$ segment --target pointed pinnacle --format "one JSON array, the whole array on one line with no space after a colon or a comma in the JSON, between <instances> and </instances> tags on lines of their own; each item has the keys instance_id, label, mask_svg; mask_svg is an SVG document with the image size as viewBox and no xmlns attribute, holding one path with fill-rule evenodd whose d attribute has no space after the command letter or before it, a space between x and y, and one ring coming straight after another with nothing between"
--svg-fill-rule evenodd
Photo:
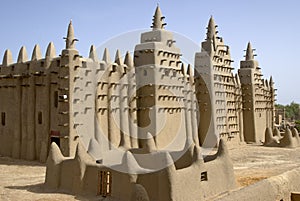
<instances>
[{"instance_id":1,"label":"pointed pinnacle","mask_svg":"<svg viewBox=\"0 0 300 201\"><path fill-rule=\"evenodd\" d=\"M22 46L19 52L17 63L22 63L28 61L28 57L26 47L24 46Z\"/></svg>"},{"instance_id":2,"label":"pointed pinnacle","mask_svg":"<svg viewBox=\"0 0 300 201\"><path fill-rule=\"evenodd\" d=\"M245 57L246 62L248 60L253 60L254 58L253 54L253 50L250 42L248 42L246 53L246 59Z\"/></svg>"},{"instance_id":3,"label":"pointed pinnacle","mask_svg":"<svg viewBox=\"0 0 300 201\"><path fill-rule=\"evenodd\" d=\"M41 59L42 57L40 46L37 44L34 46L34 48L31 59L33 61Z\"/></svg>"},{"instance_id":4,"label":"pointed pinnacle","mask_svg":"<svg viewBox=\"0 0 300 201\"><path fill-rule=\"evenodd\" d=\"M207 39L213 39L213 37L216 33L216 27L215 22L213 18L213 16L211 16L209 20L209 21L207 29Z\"/></svg>"},{"instance_id":5,"label":"pointed pinnacle","mask_svg":"<svg viewBox=\"0 0 300 201\"><path fill-rule=\"evenodd\" d=\"M265 82L265 86L268 88L269 88L269 84L266 78Z\"/></svg>"},{"instance_id":6,"label":"pointed pinnacle","mask_svg":"<svg viewBox=\"0 0 300 201\"><path fill-rule=\"evenodd\" d=\"M74 49L75 47L75 41L79 41L76 39L75 40L74 33L74 29L72 24L72 20L71 19L68 27L67 37L65 38L66 40L66 49Z\"/></svg>"},{"instance_id":7,"label":"pointed pinnacle","mask_svg":"<svg viewBox=\"0 0 300 201\"><path fill-rule=\"evenodd\" d=\"M93 44L90 48L89 57L91 59L94 61L98 61L98 56L96 50L96 48Z\"/></svg>"},{"instance_id":8,"label":"pointed pinnacle","mask_svg":"<svg viewBox=\"0 0 300 201\"><path fill-rule=\"evenodd\" d=\"M239 74L235 74L236 81L238 86L240 86L240 79L238 75Z\"/></svg>"},{"instance_id":9,"label":"pointed pinnacle","mask_svg":"<svg viewBox=\"0 0 300 201\"><path fill-rule=\"evenodd\" d=\"M192 69L189 63L187 69L187 73L190 77L192 74Z\"/></svg>"},{"instance_id":10,"label":"pointed pinnacle","mask_svg":"<svg viewBox=\"0 0 300 201\"><path fill-rule=\"evenodd\" d=\"M181 66L181 71L183 75L186 75L184 63L182 63Z\"/></svg>"},{"instance_id":11,"label":"pointed pinnacle","mask_svg":"<svg viewBox=\"0 0 300 201\"><path fill-rule=\"evenodd\" d=\"M125 64L126 64L129 69L133 68L134 66L134 64L131 56L129 52L130 51L127 51L125 56L124 63Z\"/></svg>"},{"instance_id":12,"label":"pointed pinnacle","mask_svg":"<svg viewBox=\"0 0 300 201\"><path fill-rule=\"evenodd\" d=\"M46 52L46 59L47 57L50 58L54 58L56 56L56 52L55 47L53 43L54 42L50 42L48 45Z\"/></svg>"},{"instance_id":13,"label":"pointed pinnacle","mask_svg":"<svg viewBox=\"0 0 300 201\"><path fill-rule=\"evenodd\" d=\"M271 86L275 85L274 84L272 76L270 76L269 85Z\"/></svg>"},{"instance_id":14,"label":"pointed pinnacle","mask_svg":"<svg viewBox=\"0 0 300 201\"><path fill-rule=\"evenodd\" d=\"M110 63L111 63L110 55L108 50L106 47L104 50L103 59L101 59L107 63L107 64Z\"/></svg>"},{"instance_id":15,"label":"pointed pinnacle","mask_svg":"<svg viewBox=\"0 0 300 201\"><path fill-rule=\"evenodd\" d=\"M159 5L157 5L154 16L153 17L153 22L151 27L153 30L160 29L164 29L164 25L165 27L166 23L164 23L164 17L162 15Z\"/></svg>"},{"instance_id":16,"label":"pointed pinnacle","mask_svg":"<svg viewBox=\"0 0 300 201\"><path fill-rule=\"evenodd\" d=\"M122 57L120 53L119 49L117 49L115 57L115 63L119 64L117 65L122 65L123 64L122 59Z\"/></svg>"},{"instance_id":17,"label":"pointed pinnacle","mask_svg":"<svg viewBox=\"0 0 300 201\"><path fill-rule=\"evenodd\" d=\"M2 65L5 66L7 66L13 63L13 60L11 51L8 49L7 49L4 54Z\"/></svg>"}]
</instances>

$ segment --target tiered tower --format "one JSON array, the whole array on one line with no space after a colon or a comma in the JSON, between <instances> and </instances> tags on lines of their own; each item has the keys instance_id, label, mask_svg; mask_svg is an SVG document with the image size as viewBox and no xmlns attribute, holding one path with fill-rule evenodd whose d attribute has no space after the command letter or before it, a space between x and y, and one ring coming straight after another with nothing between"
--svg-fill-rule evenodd
<instances>
[{"instance_id":1,"label":"tiered tower","mask_svg":"<svg viewBox=\"0 0 300 201\"><path fill-rule=\"evenodd\" d=\"M230 64L234 61L231 60L229 46L225 45L222 38L217 35L216 26L213 18L211 17L208 24L206 41L202 42L202 50L200 53L196 53L195 60L196 92L200 108L200 117L207 117L200 120L199 132L201 144L205 146L211 146L216 142L216 138L220 137L226 139L226 141L232 141L239 142L242 135L239 124L240 124L241 111L239 105L236 101L240 99L239 82L233 74L233 68Z\"/></svg>"},{"instance_id":2,"label":"tiered tower","mask_svg":"<svg viewBox=\"0 0 300 201\"><path fill-rule=\"evenodd\" d=\"M264 132L266 129L268 127L273 129L274 125L274 111L275 91L272 76L269 81L263 79L263 75L260 68L258 62L254 58L253 50L249 41L247 48L245 57L245 61L240 61L240 68L238 72L241 82L242 89L243 105L243 111L244 125L244 133L245 141L250 142L259 142L264 141Z\"/></svg>"},{"instance_id":3,"label":"tiered tower","mask_svg":"<svg viewBox=\"0 0 300 201\"><path fill-rule=\"evenodd\" d=\"M137 108L138 132L140 140L140 147L147 147L153 135L154 144L158 149L163 148L173 141L179 145L175 146L179 149L184 146L185 140L175 138L182 135L185 132L190 143L193 137L194 143L199 145L197 131L197 108L193 91L194 86L194 81L191 67L188 67L188 71L186 74L184 66L180 59L180 49L175 46L175 42L172 33L164 29L166 24L162 15L159 7L157 7L153 19L152 30L141 35L141 43L136 45L134 53L134 60L136 72L137 92ZM185 123L185 115L190 120Z\"/></svg>"},{"instance_id":4,"label":"tiered tower","mask_svg":"<svg viewBox=\"0 0 300 201\"><path fill-rule=\"evenodd\" d=\"M80 59L79 52L75 48L75 43L77 40L74 36L74 31L73 26L71 21L68 27L67 37L65 38L66 42L66 48L62 51L60 61L60 67L58 73L58 97L59 101L58 106L59 121L60 141L61 149L63 154L67 156L75 154L75 149L78 141L78 137L75 130L76 127L74 119L75 113L74 115L73 108L77 103L73 96L74 94L74 85L78 69L81 67L82 63Z\"/></svg>"}]
</instances>

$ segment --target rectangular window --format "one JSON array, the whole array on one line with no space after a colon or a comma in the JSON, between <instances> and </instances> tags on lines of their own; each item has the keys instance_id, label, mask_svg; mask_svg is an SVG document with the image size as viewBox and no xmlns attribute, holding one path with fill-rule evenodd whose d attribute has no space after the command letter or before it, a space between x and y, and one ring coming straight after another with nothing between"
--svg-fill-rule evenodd
<instances>
[{"instance_id":1,"label":"rectangular window","mask_svg":"<svg viewBox=\"0 0 300 201\"><path fill-rule=\"evenodd\" d=\"M6 114L7 113L3 112L1 114L1 120L2 126L5 126L6 122Z\"/></svg>"},{"instance_id":2,"label":"rectangular window","mask_svg":"<svg viewBox=\"0 0 300 201\"><path fill-rule=\"evenodd\" d=\"M109 171L99 171L98 174L98 195L105 197L110 196L111 194L111 187L112 179L111 172Z\"/></svg>"},{"instance_id":3,"label":"rectangular window","mask_svg":"<svg viewBox=\"0 0 300 201\"><path fill-rule=\"evenodd\" d=\"M58 91L55 91L54 94L54 107L57 108L58 106Z\"/></svg>"},{"instance_id":4,"label":"rectangular window","mask_svg":"<svg viewBox=\"0 0 300 201\"><path fill-rule=\"evenodd\" d=\"M42 116L42 112L40 112L42 111L38 112L38 124L42 124L43 122Z\"/></svg>"}]
</instances>

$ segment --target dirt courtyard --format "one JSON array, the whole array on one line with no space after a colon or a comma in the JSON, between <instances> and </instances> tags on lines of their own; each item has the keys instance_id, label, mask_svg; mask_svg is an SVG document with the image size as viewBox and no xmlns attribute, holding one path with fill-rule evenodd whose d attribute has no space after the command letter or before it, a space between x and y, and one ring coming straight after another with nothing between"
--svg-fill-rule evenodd
<instances>
[{"instance_id":1,"label":"dirt courtyard","mask_svg":"<svg viewBox=\"0 0 300 201\"><path fill-rule=\"evenodd\" d=\"M92 199L61 193L54 193L43 188L43 184L46 170L45 165L37 162L32 162L21 160L17 160L5 157L0 157L0 201L13 201L17 200L28 201L58 201L62 200L66 201L81 200L90 200ZM239 186L245 186L271 176L277 175L297 167L300 167L300 148L293 149L264 147L256 145L242 145L237 147L229 149L230 154L233 161L236 178Z\"/></svg>"}]
</instances>

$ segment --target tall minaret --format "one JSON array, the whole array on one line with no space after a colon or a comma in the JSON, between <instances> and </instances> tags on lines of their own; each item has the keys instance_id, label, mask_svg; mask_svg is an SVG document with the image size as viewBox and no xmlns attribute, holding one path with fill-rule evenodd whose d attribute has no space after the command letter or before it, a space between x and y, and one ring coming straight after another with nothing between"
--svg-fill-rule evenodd
<instances>
[{"instance_id":1,"label":"tall minaret","mask_svg":"<svg viewBox=\"0 0 300 201\"><path fill-rule=\"evenodd\" d=\"M262 73L258 63L254 58L253 50L250 41L247 45L245 60L240 62L240 68L238 71L239 76L242 87L243 116L244 122L244 137L246 142L259 142L264 141L264 132L266 128L270 126L272 118L270 110L268 109L269 105L268 94L269 88L266 83L262 78Z\"/></svg>"},{"instance_id":2,"label":"tall minaret","mask_svg":"<svg viewBox=\"0 0 300 201\"><path fill-rule=\"evenodd\" d=\"M59 92L58 90L59 100L58 108L59 116L59 120L58 124L60 133L60 146L62 153L66 156L70 156L74 155L78 140L77 134L76 134L74 118L75 114L72 108L76 108L76 103L73 99L74 83L74 78L76 75L78 70L81 66L81 63L79 53L75 48L75 43L77 40L74 36L74 29L71 20L68 27L67 35L64 39L66 40L66 49L62 50L60 62L58 86Z\"/></svg>"},{"instance_id":3,"label":"tall minaret","mask_svg":"<svg viewBox=\"0 0 300 201\"><path fill-rule=\"evenodd\" d=\"M207 28L206 38L201 44L202 47L201 52L197 52L195 56L195 67L196 85L195 83L197 97L199 104L200 112L200 116L205 117L201 119L199 127L199 132L201 145L205 147L212 147L218 142L218 138L222 138L233 143L239 143L239 132L238 124L239 120L236 111L235 81L234 80L232 62L229 46L225 44L222 37L218 36L217 26L212 16L210 17Z\"/></svg>"},{"instance_id":4,"label":"tall minaret","mask_svg":"<svg viewBox=\"0 0 300 201\"><path fill-rule=\"evenodd\" d=\"M158 149L163 147L169 143L172 139L177 132L177 125L174 126L175 119L179 117L179 110L180 110L175 98L177 95L174 87L167 90L168 85L171 83L175 83L177 71L181 71L180 49L175 46L175 42L172 33L164 29L166 23L164 23L164 18L158 5L153 16L152 30L141 34L141 39L140 44L136 45L134 53L134 62L136 70L137 92L137 118L139 141L139 147L143 148L152 147L154 140L154 143ZM178 113L176 113L175 107L178 107ZM172 126L168 124L172 120L173 122ZM171 82L169 78L175 76ZM153 135L153 140L148 137ZM164 133L167 129L169 133Z\"/></svg>"}]
</instances>

